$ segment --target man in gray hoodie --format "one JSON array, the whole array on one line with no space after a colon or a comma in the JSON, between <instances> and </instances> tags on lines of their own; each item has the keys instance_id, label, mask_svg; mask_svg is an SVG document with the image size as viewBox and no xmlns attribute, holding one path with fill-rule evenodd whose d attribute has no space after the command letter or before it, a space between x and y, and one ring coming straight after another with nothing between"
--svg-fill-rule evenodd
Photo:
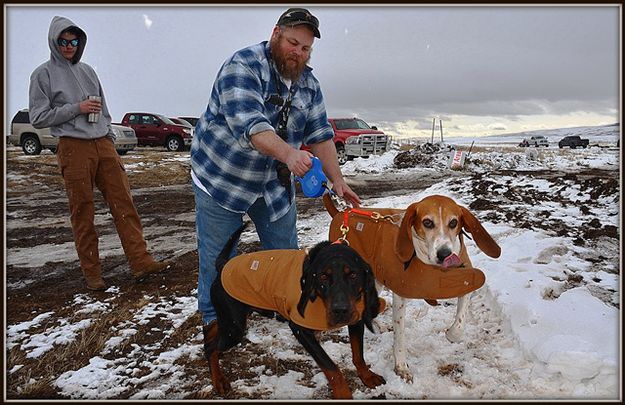
<instances>
[{"instance_id":1,"label":"man in gray hoodie","mask_svg":"<svg viewBox=\"0 0 625 405\"><path fill-rule=\"evenodd\" d=\"M49 60L35 69L31 75L29 93L29 114L32 125L37 128L49 127L52 135L58 137L57 160L64 181L69 202L70 214L76 249L88 290L103 290L107 287L102 277L98 249L98 237L94 222L94 201L93 184L97 186L107 202L131 270L136 280L141 280L150 274L164 271L170 263L155 261L147 251L139 216L133 202L127 177L113 142L115 136L111 126L111 119L99 79L92 67L80 61L86 45L87 37L84 31L67 18L56 16L51 21L48 38L51 55ZM100 118L93 122L88 119L89 114L98 114ZM87 96L99 96L101 101L89 100Z\"/></svg>"}]
</instances>

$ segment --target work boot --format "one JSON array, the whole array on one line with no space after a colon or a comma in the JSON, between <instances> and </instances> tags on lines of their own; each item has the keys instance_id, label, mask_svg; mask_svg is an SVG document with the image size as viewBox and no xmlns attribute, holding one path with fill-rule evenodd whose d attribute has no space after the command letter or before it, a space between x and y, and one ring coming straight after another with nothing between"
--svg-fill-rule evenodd
<instances>
[{"instance_id":1,"label":"work boot","mask_svg":"<svg viewBox=\"0 0 625 405\"><path fill-rule=\"evenodd\" d=\"M203 333L204 355L205 359L209 361L210 354L216 350L218 341L218 325L217 320L212 320L207 324L203 325Z\"/></svg>"},{"instance_id":2,"label":"work boot","mask_svg":"<svg viewBox=\"0 0 625 405\"><path fill-rule=\"evenodd\" d=\"M167 261L163 261L161 262L154 262L143 268L134 274L134 279L137 281L141 281L151 274L159 273L165 270L171 266L171 263Z\"/></svg>"},{"instance_id":3,"label":"work boot","mask_svg":"<svg viewBox=\"0 0 625 405\"><path fill-rule=\"evenodd\" d=\"M106 285L104 281L101 276L97 275L99 276L85 276L85 280L87 285L87 289L94 291L103 291L106 289Z\"/></svg>"}]
</instances>

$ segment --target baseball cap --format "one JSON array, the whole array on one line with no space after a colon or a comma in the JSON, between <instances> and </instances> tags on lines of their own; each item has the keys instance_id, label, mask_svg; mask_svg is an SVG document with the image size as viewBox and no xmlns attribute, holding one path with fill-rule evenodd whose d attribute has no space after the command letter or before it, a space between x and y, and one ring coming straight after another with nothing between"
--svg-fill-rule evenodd
<instances>
[{"instance_id":1,"label":"baseball cap","mask_svg":"<svg viewBox=\"0 0 625 405\"><path fill-rule=\"evenodd\" d=\"M316 38L321 38L319 27L319 20L306 9L302 8L288 8L280 17L276 25L280 26L283 25L292 26L304 24L309 25L312 29Z\"/></svg>"}]
</instances>

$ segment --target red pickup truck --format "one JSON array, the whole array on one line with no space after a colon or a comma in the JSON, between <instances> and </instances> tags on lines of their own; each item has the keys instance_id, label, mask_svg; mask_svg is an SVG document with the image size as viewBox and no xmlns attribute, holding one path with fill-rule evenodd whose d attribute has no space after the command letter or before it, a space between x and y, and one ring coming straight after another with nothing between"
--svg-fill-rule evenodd
<instances>
[{"instance_id":1,"label":"red pickup truck","mask_svg":"<svg viewBox=\"0 0 625 405\"><path fill-rule=\"evenodd\" d=\"M130 112L125 114L120 124L122 125L133 128L136 134L138 146L164 146L170 151L181 151L187 148L191 145L194 133L194 129L187 126L181 125L175 123L165 116L161 114L138 112Z\"/></svg>"},{"instance_id":2,"label":"red pickup truck","mask_svg":"<svg viewBox=\"0 0 625 405\"><path fill-rule=\"evenodd\" d=\"M333 140L337 151L338 160L341 165L355 157L367 157L370 155L380 155L386 152L390 147L391 141L391 137L386 135L374 126L369 126L364 120L357 118L330 118L328 120L332 127L334 132L334 136ZM302 149L311 150L306 146L302 146Z\"/></svg>"},{"instance_id":3,"label":"red pickup truck","mask_svg":"<svg viewBox=\"0 0 625 405\"><path fill-rule=\"evenodd\" d=\"M391 141L391 137L386 135L374 126L369 126L364 120L357 118L330 118L329 121L334 131L334 140L340 165L346 162L346 161L355 157L367 157L370 155L380 155L384 153L389 149Z\"/></svg>"}]
</instances>

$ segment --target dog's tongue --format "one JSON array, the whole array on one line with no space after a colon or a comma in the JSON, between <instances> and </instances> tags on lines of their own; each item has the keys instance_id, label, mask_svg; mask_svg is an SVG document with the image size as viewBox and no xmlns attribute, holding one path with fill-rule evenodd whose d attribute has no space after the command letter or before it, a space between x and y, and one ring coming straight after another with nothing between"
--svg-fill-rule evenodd
<instances>
[{"instance_id":1,"label":"dog's tongue","mask_svg":"<svg viewBox=\"0 0 625 405\"><path fill-rule=\"evenodd\" d=\"M461 262L459 258L456 254L452 253L452 254L446 257L443 262L443 267L454 267L458 266L462 263Z\"/></svg>"}]
</instances>

